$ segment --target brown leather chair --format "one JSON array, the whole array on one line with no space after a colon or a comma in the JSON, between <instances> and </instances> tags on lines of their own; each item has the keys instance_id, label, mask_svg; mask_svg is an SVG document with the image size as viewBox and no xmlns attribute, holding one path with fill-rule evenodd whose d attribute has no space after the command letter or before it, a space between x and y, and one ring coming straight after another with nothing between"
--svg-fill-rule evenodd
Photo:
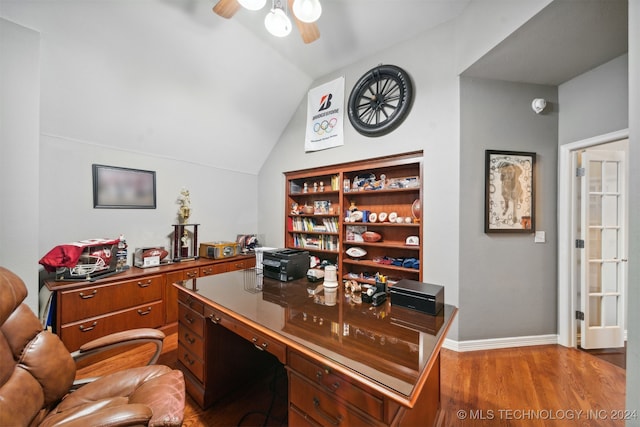
<instances>
[{"instance_id":1,"label":"brown leather chair","mask_svg":"<svg viewBox=\"0 0 640 427\"><path fill-rule=\"evenodd\" d=\"M185 385L182 372L163 365L150 364L146 366L124 370L96 379L75 389L76 362L59 338L43 328L38 318L23 301L28 293L22 279L0 266L0 426L122 426L178 426L182 424L185 400ZM74 356L83 357L105 348L113 348L127 338L127 342L161 342L152 360L157 359L164 334L154 329L140 329L115 334L115 338L103 338L82 347Z\"/></svg>"}]
</instances>

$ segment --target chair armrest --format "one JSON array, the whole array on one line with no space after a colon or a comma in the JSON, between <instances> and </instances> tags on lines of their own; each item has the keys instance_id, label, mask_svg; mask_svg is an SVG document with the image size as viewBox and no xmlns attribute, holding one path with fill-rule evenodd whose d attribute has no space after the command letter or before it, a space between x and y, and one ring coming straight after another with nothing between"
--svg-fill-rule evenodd
<instances>
[{"instance_id":1,"label":"chair armrest","mask_svg":"<svg viewBox=\"0 0 640 427\"><path fill-rule=\"evenodd\" d=\"M88 357L104 351L110 350L117 347L134 344L141 344L151 342L156 344L156 351L148 363L153 365L157 360L162 349L165 334L161 330L150 328L140 328L120 332L112 334L87 342L71 355L76 362Z\"/></svg>"},{"instance_id":2,"label":"chair armrest","mask_svg":"<svg viewBox=\"0 0 640 427\"><path fill-rule=\"evenodd\" d=\"M115 333L90 341L81 346L77 351L70 353L76 363L84 359L118 347L138 344L153 343L156 347L154 353L147 363L149 365L156 363L162 350L165 335L161 330L150 328L138 328ZM77 382L76 387L88 382L95 380L95 378L88 378Z\"/></svg>"}]
</instances>

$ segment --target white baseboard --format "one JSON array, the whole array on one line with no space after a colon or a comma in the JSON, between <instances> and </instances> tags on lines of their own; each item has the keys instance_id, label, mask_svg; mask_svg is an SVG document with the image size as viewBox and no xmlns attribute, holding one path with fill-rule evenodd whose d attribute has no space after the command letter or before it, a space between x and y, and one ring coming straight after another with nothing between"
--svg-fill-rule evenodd
<instances>
[{"instance_id":1,"label":"white baseboard","mask_svg":"<svg viewBox=\"0 0 640 427\"><path fill-rule=\"evenodd\" d=\"M458 352L474 351L479 350L488 350L506 348L553 344L558 344L558 334L550 334L548 335L513 337L489 339L461 341L456 341L446 338L443 346L444 348Z\"/></svg>"}]
</instances>

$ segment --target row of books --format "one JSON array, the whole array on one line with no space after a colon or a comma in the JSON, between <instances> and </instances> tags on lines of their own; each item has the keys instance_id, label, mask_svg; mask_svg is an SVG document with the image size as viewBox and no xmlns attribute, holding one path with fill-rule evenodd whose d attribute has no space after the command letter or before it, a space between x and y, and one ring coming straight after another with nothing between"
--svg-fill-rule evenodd
<instances>
[{"instance_id":1,"label":"row of books","mask_svg":"<svg viewBox=\"0 0 640 427\"><path fill-rule=\"evenodd\" d=\"M322 224L319 224L314 218L304 217L299 217L295 218L289 217L289 231L325 232L338 233L338 218L322 218Z\"/></svg>"},{"instance_id":2,"label":"row of books","mask_svg":"<svg viewBox=\"0 0 640 427\"><path fill-rule=\"evenodd\" d=\"M337 236L323 235L319 235L315 236L303 234L294 234L293 236L294 246L298 248L303 248L324 250L337 251L339 250L339 245Z\"/></svg>"}]
</instances>

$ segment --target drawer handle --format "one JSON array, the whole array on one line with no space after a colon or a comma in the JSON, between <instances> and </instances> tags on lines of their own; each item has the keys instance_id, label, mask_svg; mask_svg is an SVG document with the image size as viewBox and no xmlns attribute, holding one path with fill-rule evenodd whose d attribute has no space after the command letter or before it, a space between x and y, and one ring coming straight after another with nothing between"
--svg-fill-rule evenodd
<instances>
[{"instance_id":1,"label":"drawer handle","mask_svg":"<svg viewBox=\"0 0 640 427\"><path fill-rule=\"evenodd\" d=\"M214 315L216 314L212 313L209 317L212 323L217 324L221 321L221 318Z\"/></svg>"},{"instance_id":2,"label":"drawer handle","mask_svg":"<svg viewBox=\"0 0 640 427\"><path fill-rule=\"evenodd\" d=\"M188 354L186 353L185 352L184 357L185 361L190 365L192 365L196 362L195 361L190 359Z\"/></svg>"},{"instance_id":3,"label":"drawer handle","mask_svg":"<svg viewBox=\"0 0 640 427\"><path fill-rule=\"evenodd\" d=\"M95 297L97 293L97 289L94 289L91 294L86 294L86 295L82 292L79 293L80 298L85 299L89 299Z\"/></svg>"},{"instance_id":4,"label":"drawer handle","mask_svg":"<svg viewBox=\"0 0 640 427\"><path fill-rule=\"evenodd\" d=\"M184 314L186 315L184 316L188 323L189 322L190 324L194 323L195 319L191 318L190 318L188 314Z\"/></svg>"},{"instance_id":5,"label":"drawer handle","mask_svg":"<svg viewBox=\"0 0 640 427\"><path fill-rule=\"evenodd\" d=\"M209 269L205 269L203 270L204 274L211 274L213 270L211 269L213 268L207 268Z\"/></svg>"},{"instance_id":6,"label":"drawer handle","mask_svg":"<svg viewBox=\"0 0 640 427\"><path fill-rule=\"evenodd\" d=\"M259 345L258 344L258 339L255 337L253 337L252 340L251 340L254 345L254 347L261 351L263 351L268 347L268 343L264 342L263 342L261 346Z\"/></svg>"},{"instance_id":7,"label":"drawer handle","mask_svg":"<svg viewBox=\"0 0 640 427\"><path fill-rule=\"evenodd\" d=\"M316 411L321 416L331 424L336 426L340 424L342 420L342 418L339 414L336 418L326 412L320 408L320 402L318 398L317 397L313 397L313 404Z\"/></svg>"},{"instance_id":8,"label":"drawer handle","mask_svg":"<svg viewBox=\"0 0 640 427\"><path fill-rule=\"evenodd\" d=\"M150 279L145 282L138 281L137 284L138 286L142 288L146 288L146 287L150 286L151 282L151 280Z\"/></svg>"},{"instance_id":9,"label":"drawer handle","mask_svg":"<svg viewBox=\"0 0 640 427\"><path fill-rule=\"evenodd\" d=\"M140 309L137 310L138 314L142 316L149 314L152 310L152 308L151 307L147 307L149 308L145 311L144 311Z\"/></svg>"},{"instance_id":10,"label":"drawer handle","mask_svg":"<svg viewBox=\"0 0 640 427\"><path fill-rule=\"evenodd\" d=\"M188 278L198 277L197 276L198 272L187 272L186 274Z\"/></svg>"},{"instance_id":11,"label":"drawer handle","mask_svg":"<svg viewBox=\"0 0 640 427\"><path fill-rule=\"evenodd\" d=\"M328 369L325 369L325 371L318 370L316 373L316 377L319 382L322 382L323 377L325 372L328 375L330 373ZM330 391L335 391L339 388L341 384L339 381L335 381L331 386L332 387L329 387L325 385L325 388Z\"/></svg>"},{"instance_id":12,"label":"drawer handle","mask_svg":"<svg viewBox=\"0 0 640 427\"><path fill-rule=\"evenodd\" d=\"M190 337L188 333L187 334L186 332L184 337L186 341L190 344L194 344L196 340L195 339Z\"/></svg>"},{"instance_id":13,"label":"drawer handle","mask_svg":"<svg viewBox=\"0 0 640 427\"><path fill-rule=\"evenodd\" d=\"M97 325L97 321L94 321L90 327L85 327L84 325L80 325L79 328L82 332L88 332L94 329Z\"/></svg>"}]
</instances>

